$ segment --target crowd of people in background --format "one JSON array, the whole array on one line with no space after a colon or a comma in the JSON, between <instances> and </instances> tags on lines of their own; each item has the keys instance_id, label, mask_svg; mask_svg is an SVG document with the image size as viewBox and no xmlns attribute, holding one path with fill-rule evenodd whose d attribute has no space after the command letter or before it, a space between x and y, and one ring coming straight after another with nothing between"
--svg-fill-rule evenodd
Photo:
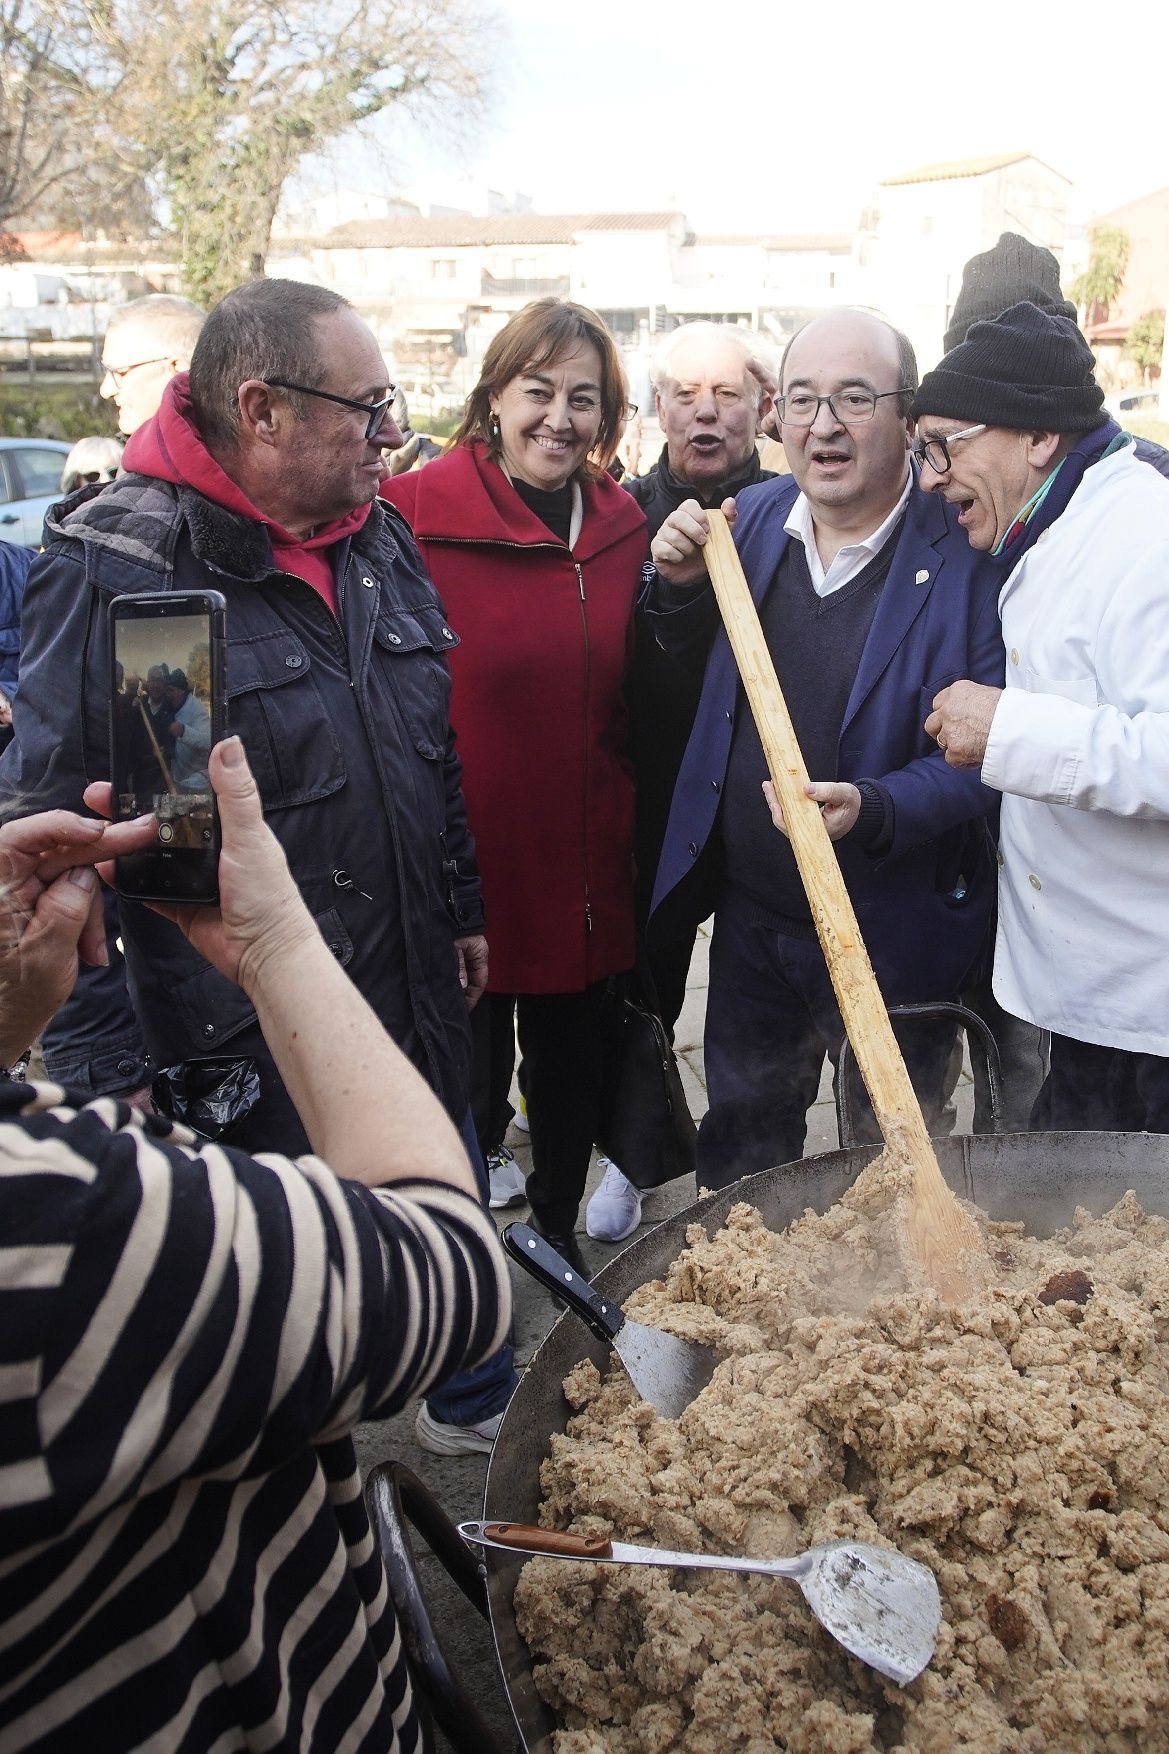
<instances>
[{"instance_id":1,"label":"crowd of people in background","mask_svg":"<svg viewBox=\"0 0 1169 1754\"><path fill-rule=\"evenodd\" d=\"M698 925L713 915L698 1183L713 1188L804 1154L807 1112L844 1033L808 903L705 569L711 507L726 514L882 991L889 1005L967 1001L1000 1039L1013 1126L1169 1130L1169 912L1169 457L1111 422L1051 255L1009 234L968 265L943 359L922 377L908 339L876 312L836 310L798 329L778 361L746 330L694 322L665 337L653 366L661 455L626 475L617 458L632 412L619 348L597 313L565 299L538 299L499 330L445 450L415 434L374 335L345 299L318 286L260 279L203 311L166 296L131 303L106 335L103 382L127 442L75 446L38 556L0 546L0 1052L14 1079L1 1087L0 1190L8 1231L0 1306L28 1417L5 1462L0 1744L51 1748L147 1743L196 1753L256 1732L304 1748L327 1717L334 1746L414 1749L419 1733L402 1652L356 1483L352 1425L418 1399L418 1441L437 1454L488 1453L515 1385L507 1280L487 1207L518 1207L581 1274L580 1213L599 1124L605 991L632 969L669 1030L678 1021ZM161 780L218 793L223 826L219 905L181 908L118 900L92 866L151 843L154 817L109 826L110 715L122 715L143 803ZM106 611L115 595L213 589L226 599L229 740L212 749L208 708L180 665L112 675ZM953 1019L913 1016L896 1027L926 1118L941 1127L955 1072ZM642 1223L642 1192L608 1160L583 1217L589 1237L621 1242ZM518 1048L531 1172L507 1150ZM36 1039L53 1084L25 1088L16 1077ZM864 1138L878 1135L860 1083L849 1095Z\"/></svg>"}]
</instances>

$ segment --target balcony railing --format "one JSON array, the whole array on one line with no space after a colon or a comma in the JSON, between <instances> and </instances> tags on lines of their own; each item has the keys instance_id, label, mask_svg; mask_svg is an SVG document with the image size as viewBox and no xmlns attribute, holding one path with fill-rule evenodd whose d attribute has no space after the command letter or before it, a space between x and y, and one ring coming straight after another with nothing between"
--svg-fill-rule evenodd
<instances>
[{"instance_id":1,"label":"balcony railing","mask_svg":"<svg viewBox=\"0 0 1169 1754\"><path fill-rule=\"evenodd\" d=\"M548 295L567 298L570 290L570 276L561 276L537 278L498 277L482 272L481 277L481 296L533 298Z\"/></svg>"}]
</instances>

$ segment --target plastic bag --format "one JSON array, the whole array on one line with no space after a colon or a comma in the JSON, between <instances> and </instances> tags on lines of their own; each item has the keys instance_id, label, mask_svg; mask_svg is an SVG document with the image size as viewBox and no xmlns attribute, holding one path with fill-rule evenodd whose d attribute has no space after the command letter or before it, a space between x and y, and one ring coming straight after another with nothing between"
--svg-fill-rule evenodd
<instances>
[{"instance_id":1,"label":"plastic bag","mask_svg":"<svg viewBox=\"0 0 1169 1754\"><path fill-rule=\"evenodd\" d=\"M261 1089L259 1073L254 1058L194 1060L161 1069L153 1082L152 1095L156 1110L168 1118L183 1124L206 1140L217 1140L228 1129L244 1119L259 1100Z\"/></svg>"}]
</instances>

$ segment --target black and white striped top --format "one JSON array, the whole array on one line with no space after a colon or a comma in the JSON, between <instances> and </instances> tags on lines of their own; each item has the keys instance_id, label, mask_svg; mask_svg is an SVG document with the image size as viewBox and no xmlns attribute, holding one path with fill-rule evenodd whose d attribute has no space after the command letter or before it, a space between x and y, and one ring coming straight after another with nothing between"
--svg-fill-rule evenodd
<instances>
[{"instance_id":1,"label":"black and white striped top","mask_svg":"<svg viewBox=\"0 0 1169 1754\"><path fill-rule=\"evenodd\" d=\"M212 1144L195 1150L188 1134L104 1098L76 1108L58 1087L0 1084L0 1754L16 1749L222 1754L241 1749L373 1754L414 1750L421 1741L399 1637L364 1508L350 1432L357 1420L386 1416L462 1363L485 1358L504 1341L511 1313L507 1272L490 1219L468 1196L418 1181L376 1191L336 1179L318 1159L250 1158Z\"/></svg>"}]
</instances>

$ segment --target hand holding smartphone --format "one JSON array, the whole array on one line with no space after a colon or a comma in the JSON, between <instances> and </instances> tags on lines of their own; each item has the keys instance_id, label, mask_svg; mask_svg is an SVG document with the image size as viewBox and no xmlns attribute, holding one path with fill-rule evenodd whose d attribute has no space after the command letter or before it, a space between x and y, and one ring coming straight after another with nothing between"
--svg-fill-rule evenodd
<instances>
[{"instance_id":1,"label":"hand holding smartphone","mask_svg":"<svg viewBox=\"0 0 1169 1754\"><path fill-rule=\"evenodd\" d=\"M157 817L156 841L142 851L116 860L117 893L132 900L215 903L218 899L219 820L207 769L210 748L226 735L225 600L217 591L118 596L110 603L110 739L114 818L120 822L151 812Z\"/></svg>"}]
</instances>

